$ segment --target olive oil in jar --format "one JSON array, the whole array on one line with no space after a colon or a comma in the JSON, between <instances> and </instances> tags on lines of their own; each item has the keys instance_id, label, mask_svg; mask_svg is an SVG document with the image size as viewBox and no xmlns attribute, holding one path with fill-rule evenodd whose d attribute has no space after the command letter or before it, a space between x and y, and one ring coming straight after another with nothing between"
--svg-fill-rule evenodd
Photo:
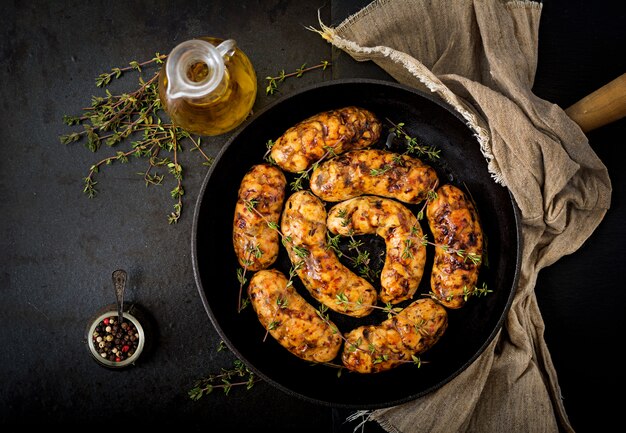
<instances>
[{"instance_id":1,"label":"olive oil in jar","mask_svg":"<svg viewBox=\"0 0 626 433\"><path fill-rule=\"evenodd\" d=\"M159 82L159 95L162 105L174 124L192 133L211 136L225 133L239 126L251 113L257 95L257 80L255 71L251 62L247 56L232 39L225 40L216 38L204 37L181 43L170 53L160 73Z\"/></svg>"}]
</instances>

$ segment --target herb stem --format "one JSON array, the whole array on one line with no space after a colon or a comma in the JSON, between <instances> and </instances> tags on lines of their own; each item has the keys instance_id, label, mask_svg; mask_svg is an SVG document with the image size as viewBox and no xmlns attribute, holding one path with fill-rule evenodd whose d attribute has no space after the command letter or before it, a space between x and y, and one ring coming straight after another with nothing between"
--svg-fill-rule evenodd
<instances>
[{"instance_id":1,"label":"herb stem","mask_svg":"<svg viewBox=\"0 0 626 433\"><path fill-rule=\"evenodd\" d=\"M305 64L300 68L293 72L285 74L281 74L277 76L273 77L269 77L266 79L279 80L283 81L283 79L296 76L299 77L304 73L317 69L321 68L326 69L332 63L325 61L321 63L310 67L305 67Z\"/></svg>"},{"instance_id":2,"label":"herb stem","mask_svg":"<svg viewBox=\"0 0 626 433\"><path fill-rule=\"evenodd\" d=\"M324 60L320 62L322 63L310 67L306 67L306 63L302 64L300 68L297 69L293 72L286 74L282 69L278 76L269 76L265 78L268 84L266 88L266 94L270 95L275 93L278 87L278 83L283 82L286 78L293 77L301 77L305 73L320 68L324 70L331 65L331 61Z\"/></svg>"}]
</instances>

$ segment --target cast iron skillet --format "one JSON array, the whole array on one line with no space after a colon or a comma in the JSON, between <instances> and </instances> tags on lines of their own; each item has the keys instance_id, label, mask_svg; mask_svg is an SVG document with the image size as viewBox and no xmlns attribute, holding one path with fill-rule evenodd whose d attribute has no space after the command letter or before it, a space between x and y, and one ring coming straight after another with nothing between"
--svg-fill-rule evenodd
<instances>
[{"instance_id":1,"label":"cast iron skillet","mask_svg":"<svg viewBox=\"0 0 626 433\"><path fill-rule=\"evenodd\" d=\"M472 132L456 112L428 95L395 83L363 79L344 79L319 84L286 96L259 112L227 142L215 160L203 183L195 209L192 233L192 252L195 280L204 306L214 326L226 345L262 379L289 394L316 403L335 407L370 409L392 406L418 398L444 385L470 365L496 336L509 309L518 278L520 251L518 211L508 189L495 183L487 170L486 161ZM290 353L269 336L264 341L265 331L251 306L237 313L239 285L236 273L238 266L232 244L232 225L239 184L244 175L252 165L263 161L267 141L277 139L288 127L319 111L356 104L371 110L382 119L405 123L405 129L420 142L441 149L439 162L428 162L439 171L440 183L450 182L469 192L477 205L487 243L488 257L478 278L493 292L484 297L474 297L461 309L449 312L449 329L433 348L421 356L423 363L420 368L410 363L389 371L372 375L362 375L327 365L312 365ZM387 318L382 311L377 310L365 319L356 319L331 312L330 317L342 331L368 323L377 323ZM429 246L425 273L416 298L428 294L433 251ZM382 241L372 236L363 238L373 258L385 249ZM274 267L288 274L290 263L283 248ZM295 278L295 288L315 306L319 306ZM382 139L376 147L385 147L389 124L385 122ZM426 222L422 220L424 232L430 234ZM340 356L333 362L341 366ZM288 186L287 195L293 192Z\"/></svg>"}]
</instances>

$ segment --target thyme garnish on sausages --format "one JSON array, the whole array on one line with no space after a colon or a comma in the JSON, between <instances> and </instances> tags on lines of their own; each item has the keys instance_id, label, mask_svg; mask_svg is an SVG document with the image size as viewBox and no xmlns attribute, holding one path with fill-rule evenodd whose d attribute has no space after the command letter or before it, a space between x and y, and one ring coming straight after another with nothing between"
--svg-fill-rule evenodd
<instances>
[{"instance_id":1,"label":"thyme garnish on sausages","mask_svg":"<svg viewBox=\"0 0 626 433\"><path fill-rule=\"evenodd\" d=\"M423 234L420 241L423 246L429 245L429 244L435 247L440 248L444 251L450 254L455 254L466 261L470 261L475 265L482 263L482 255L472 252L468 252L464 249L459 248L457 249L453 248L449 245L441 244L429 241L427 234ZM429 202L433 201L438 197L435 186L428 191L426 200L424 202L422 207L418 213L416 222L411 228L411 233L416 236L419 232L417 226L419 220L423 219L425 209ZM405 252L411 246L410 239L405 242Z\"/></svg>"},{"instance_id":2,"label":"thyme garnish on sausages","mask_svg":"<svg viewBox=\"0 0 626 433\"><path fill-rule=\"evenodd\" d=\"M378 176L384 174L390 170L393 169L393 166L389 164L385 164L380 168L374 168L370 169L370 175L374 176Z\"/></svg>"},{"instance_id":3,"label":"thyme garnish on sausages","mask_svg":"<svg viewBox=\"0 0 626 433\"><path fill-rule=\"evenodd\" d=\"M351 264L353 268L357 270L360 276L366 278L371 282L376 281L380 276L382 269L373 269L370 265L371 259L368 251L361 251L360 247L363 247L363 242L354 238L354 231L352 229L346 236L349 237L348 250L357 252L355 257L343 253L339 247L341 238L345 236L339 234L333 236L327 231L327 245L336 253L338 257L345 257ZM341 223L343 227L347 227L350 222L347 217L346 210L342 208L337 210L337 217L341 219Z\"/></svg>"},{"instance_id":4,"label":"thyme garnish on sausages","mask_svg":"<svg viewBox=\"0 0 626 433\"><path fill-rule=\"evenodd\" d=\"M303 182L308 179L309 181L310 173L316 169L322 161L323 162L326 158L332 157L337 155L336 154L333 147L329 146L323 146L326 151L322 157L316 161L306 170L298 172L298 177L293 180L290 184L292 191L296 192L303 189ZM343 135L335 144L335 146L343 141Z\"/></svg>"},{"instance_id":5,"label":"thyme garnish on sausages","mask_svg":"<svg viewBox=\"0 0 626 433\"><path fill-rule=\"evenodd\" d=\"M494 291L489 289L484 281L480 287L476 286L469 288L466 286L463 287L463 295L456 295L457 296L461 296L466 303L471 296L481 297L486 296ZM437 294L431 291L426 295L437 301L441 299ZM455 295L451 294L445 298L446 302L452 301Z\"/></svg>"},{"instance_id":6,"label":"thyme garnish on sausages","mask_svg":"<svg viewBox=\"0 0 626 433\"><path fill-rule=\"evenodd\" d=\"M432 161L438 160L440 156L440 149L437 149L433 146L424 145L419 143L416 138L409 135L404 128L405 124L404 122L395 123L386 117L386 121L391 124L390 133L394 136L403 140L407 147L407 150L403 153L406 154L410 153L420 156L425 156Z\"/></svg>"},{"instance_id":7,"label":"thyme garnish on sausages","mask_svg":"<svg viewBox=\"0 0 626 433\"><path fill-rule=\"evenodd\" d=\"M265 342L268 335L271 330L276 330L281 323L282 322L275 320L277 312L281 309L287 308L288 304L287 299L280 296L277 296L276 302L277 310L275 310L274 315L271 322L267 325L265 336L264 334L263 342ZM289 286L289 282L287 286Z\"/></svg>"},{"instance_id":8,"label":"thyme garnish on sausages","mask_svg":"<svg viewBox=\"0 0 626 433\"><path fill-rule=\"evenodd\" d=\"M431 245L437 248L440 248L447 253L456 255L464 260L464 262L471 261L475 265L481 264L482 259L482 255L473 252L469 252L464 249L460 248L453 248L448 245L436 243L428 240L428 235L424 233L420 239L421 244L425 246L427 245ZM415 235L417 231L413 226L412 231Z\"/></svg>"},{"instance_id":9,"label":"thyme garnish on sausages","mask_svg":"<svg viewBox=\"0 0 626 433\"><path fill-rule=\"evenodd\" d=\"M297 273L297 271L304 263L304 261L309 254L308 250L302 246L294 245L290 236L285 236L280 229L276 222L271 221L256 208L258 201L253 199L245 200L244 204L247 210L255 213L264 220L269 228L276 231L280 237L282 244L286 249L289 243L295 254L302 259L291 266L289 273L289 278L287 283L287 287L293 284L293 279ZM239 288L238 313L250 303L248 297L242 301L243 292L243 288L248 281L246 277L247 265L252 264L248 260L244 260L244 268L237 268L237 279L240 285ZM249 254L254 253L257 258L263 253L257 245L248 250Z\"/></svg>"},{"instance_id":10,"label":"thyme garnish on sausages","mask_svg":"<svg viewBox=\"0 0 626 433\"><path fill-rule=\"evenodd\" d=\"M371 260L369 253L369 251L361 251L359 248L363 246L363 242L354 238L353 234L349 234L349 239L347 247L348 251L352 251L356 252L355 257L344 253L340 248L340 240L344 237L339 234L333 236L327 231L327 244L328 248L332 249L339 258L344 257L350 263L351 267L357 271L360 276L367 279L371 282L373 282L380 278L381 269L375 269L370 266ZM384 251L381 251L381 255L384 255Z\"/></svg>"},{"instance_id":11,"label":"thyme garnish on sausages","mask_svg":"<svg viewBox=\"0 0 626 433\"><path fill-rule=\"evenodd\" d=\"M258 244L253 245L249 243L246 248L247 255L244 261L244 266L237 269L237 279L240 283L238 299L238 305L237 309L240 313L249 303L249 298L242 299L243 286L247 283L247 279L246 274L248 270L248 266L252 265L252 255L257 259L261 257L263 253Z\"/></svg>"},{"instance_id":12,"label":"thyme garnish on sausages","mask_svg":"<svg viewBox=\"0 0 626 433\"><path fill-rule=\"evenodd\" d=\"M387 316L389 318L401 312L404 309L401 307L394 307L390 302L386 302L384 306L375 305L371 305L372 308L382 310ZM338 304L362 306L362 302L352 302L347 298L345 294L339 292L336 297Z\"/></svg>"},{"instance_id":13,"label":"thyme garnish on sausages","mask_svg":"<svg viewBox=\"0 0 626 433\"><path fill-rule=\"evenodd\" d=\"M341 136L333 146L322 146L326 151L322 157L316 161L307 169L296 173L298 175L290 184L291 190L294 192L304 189L303 182L309 180L311 172L315 170L319 165L322 162L327 158L336 156L336 153L333 148L340 144L345 138L345 136ZM267 150L263 157L265 161L273 165L277 165L271 156L271 151L276 141L270 139L266 143Z\"/></svg>"},{"instance_id":14,"label":"thyme garnish on sausages","mask_svg":"<svg viewBox=\"0 0 626 433\"><path fill-rule=\"evenodd\" d=\"M341 333L337 329L332 323L329 317L327 305L320 304L320 305L316 311L319 317L335 332L338 332L345 345L345 350L351 352L360 351L374 357L373 364L378 364L389 360L388 354L379 352L379 351L373 344L369 343L367 350L360 347L362 343L362 339L358 338L355 342L351 342ZM419 368L424 362L417 355L412 355L410 360L397 359L393 360L400 363L413 363ZM388 318L393 314L398 314L403 308L399 308L374 306L374 308L379 308L388 311ZM422 323L415 325L415 331L424 334L422 327L424 322L422 319ZM341 303L354 304L346 299L344 301L339 294L337 299L340 299Z\"/></svg>"}]
</instances>

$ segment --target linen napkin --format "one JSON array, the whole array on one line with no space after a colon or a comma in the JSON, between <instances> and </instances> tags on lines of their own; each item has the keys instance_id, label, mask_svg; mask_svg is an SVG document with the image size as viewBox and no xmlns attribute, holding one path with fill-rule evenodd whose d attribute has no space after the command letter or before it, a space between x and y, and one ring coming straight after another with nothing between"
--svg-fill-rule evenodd
<instances>
[{"instance_id":1,"label":"linen napkin","mask_svg":"<svg viewBox=\"0 0 626 433\"><path fill-rule=\"evenodd\" d=\"M399 82L434 93L457 110L474 132L494 180L508 187L521 211L523 248L521 273L513 304L503 327L490 346L468 369L438 390L417 400L394 407L367 411L365 421L374 420L389 432L483 432L574 432L561 399L557 375L543 335L544 325L534 291L538 272L563 256L575 252L598 226L610 205L611 185L607 170L591 148L585 135L560 107L535 96L531 91L537 64L538 31L542 4L530 1L475 0L377 0L333 28L320 22L320 29L314 29L326 40L358 61L373 61Z\"/></svg>"}]
</instances>

